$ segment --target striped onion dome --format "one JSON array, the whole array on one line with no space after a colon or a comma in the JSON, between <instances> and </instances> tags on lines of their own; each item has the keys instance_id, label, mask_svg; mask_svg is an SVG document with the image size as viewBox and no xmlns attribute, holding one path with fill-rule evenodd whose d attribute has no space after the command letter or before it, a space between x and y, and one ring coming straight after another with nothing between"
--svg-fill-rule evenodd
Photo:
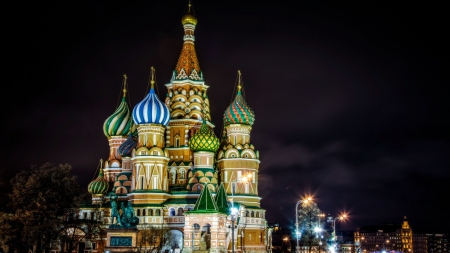
<instances>
[{"instance_id":1,"label":"striped onion dome","mask_svg":"<svg viewBox=\"0 0 450 253\"><path fill-rule=\"evenodd\" d=\"M134 134L130 133L126 141L119 146L118 151L119 155L123 157L130 157L133 150L137 145L137 142L134 140L133 135Z\"/></svg>"},{"instance_id":2,"label":"striped onion dome","mask_svg":"<svg viewBox=\"0 0 450 253\"><path fill-rule=\"evenodd\" d=\"M108 189L109 185L103 175L103 170L101 167L98 177L94 180L88 185L88 192L93 195L98 195L102 194L102 195L106 193Z\"/></svg>"},{"instance_id":3,"label":"striped onion dome","mask_svg":"<svg viewBox=\"0 0 450 253\"><path fill-rule=\"evenodd\" d=\"M200 129L193 137L189 139L189 143L188 143L190 148L193 152L200 151L207 151L215 153L218 149L220 144L219 140L207 125L205 119L203 119L203 122Z\"/></svg>"},{"instance_id":4,"label":"striped onion dome","mask_svg":"<svg viewBox=\"0 0 450 253\"><path fill-rule=\"evenodd\" d=\"M238 124L253 125L255 120L255 115L253 111L247 104L245 101L244 97L242 96L240 84L238 87L238 92L234 100L226 110L224 114L224 123L225 125L234 124Z\"/></svg>"},{"instance_id":5,"label":"striped onion dome","mask_svg":"<svg viewBox=\"0 0 450 253\"><path fill-rule=\"evenodd\" d=\"M131 114L128 104L126 100L126 94L127 90L124 88L123 92L124 92L122 100L115 112L111 116L106 119L104 123L103 128L104 133L108 138L112 136L125 136L129 134L132 125Z\"/></svg>"},{"instance_id":6,"label":"striped onion dome","mask_svg":"<svg viewBox=\"0 0 450 253\"><path fill-rule=\"evenodd\" d=\"M152 87L148 95L138 104L134 107L132 115L133 119L136 124L161 124L165 126L169 123L170 115L168 107L159 99L155 93L154 89L152 84Z\"/></svg>"}]
</instances>

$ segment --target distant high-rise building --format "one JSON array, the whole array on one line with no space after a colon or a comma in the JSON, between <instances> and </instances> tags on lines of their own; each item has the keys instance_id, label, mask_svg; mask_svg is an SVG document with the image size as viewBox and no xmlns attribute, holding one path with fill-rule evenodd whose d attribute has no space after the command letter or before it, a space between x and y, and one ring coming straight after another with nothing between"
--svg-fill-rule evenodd
<instances>
[{"instance_id":1,"label":"distant high-rise building","mask_svg":"<svg viewBox=\"0 0 450 253\"><path fill-rule=\"evenodd\" d=\"M447 253L450 251L449 238L449 234L426 234L427 244L427 252L430 253Z\"/></svg>"}]
</instances>

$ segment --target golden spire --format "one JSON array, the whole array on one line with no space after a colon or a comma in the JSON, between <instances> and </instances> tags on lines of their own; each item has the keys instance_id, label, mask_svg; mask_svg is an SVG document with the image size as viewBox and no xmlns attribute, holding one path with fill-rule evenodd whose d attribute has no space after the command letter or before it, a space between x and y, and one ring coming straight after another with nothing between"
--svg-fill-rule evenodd
<instances>
[{"instance_id":1,"label":"golden spire","mask_svg":"<svg viewBox=\"0 0 450 253\"><path fill-rule=\"evenodd\" d=\"M153 66L151 68L151 83L150 81L151 85L151 89L154 89L154 85L155 83L154 78L155 70Z\"/></svg>"},{"instance_id":2,"label":"golden spire","mask_svg":"<svg viewBox=\"0 0 450 253\"><path fill-rule=\"evenodd\" d=\"M242 92L241 91L242 86L241 85L241 79L242 79L240 70L238 70L238 84L237 89L238 87L238 93Z\"/></svg>"},{"instance_id":3,"label":"golden spire","mask_svg":"<svg viewBox=\"0 0 450 253\"><path fill-rule=\"evenodd\" d=\"M127 78L126 74L123 74L123 87L124 85L123 92L123 96L126 97L127 90L126 88Z\"/></svg>"},{"instance_id":4,"label":"golden spire","mask_svg":"<svg viewBox=\"0 0 450 253\"><path fill-rule=\"evenodd\" d=\"M195 26L197 24L197 20L193 14L192 13L192 5L191 0L189 0L188 3L188 8L186 13L182 18L182 23L183 25L187 24L191 24Z\"/></svg>"}]
</instances>

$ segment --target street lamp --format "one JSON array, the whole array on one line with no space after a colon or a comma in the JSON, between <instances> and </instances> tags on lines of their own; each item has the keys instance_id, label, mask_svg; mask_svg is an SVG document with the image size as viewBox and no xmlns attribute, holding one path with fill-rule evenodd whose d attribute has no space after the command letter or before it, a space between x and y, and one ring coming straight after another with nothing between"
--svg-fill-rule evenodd
<instances>
[{"instance_id":1,"label":"street lamp","mask_svg":"<svg viewBox=\"0 0 450 253\"><path fill-rule=\"evenodd\" d=\"M336 229L335 224L336 220L345 220L347 218L347 214L342 214L341 216L337 217L333 220L333 241L336 242L336 231L335 227Z\"/></svg>"},{"instance_id":2,"label":"street lamp","mask_svg":"<svg viewBox=\"0 0 450 253\"><path fill-rule=\"evenodd\" d=\"M284 237L283 240L283 241L288 242L289 246L288 250L290 253L291 249L291 246L290 241L288 237Z\"/></svg>"},{"instance_id":3,"label":"street lamp","mask_svg":"<svg viewBox=\"0 0 450 253\"><path fill-rule=\"evenodd\" d=\"M300 252L299 241L299 235L300 235L298 227L298 218L299 214L298 213L298 206L302 203L306 203L312 202L312 197L307 197L306 199L300 200L296 203L295 212L296 210L296 224L295 222L296 230L296 253L298 253Z\"/></svg>"},{"instance_id":4,"label":"street lamp","mask_svg":"<svg viewBox=\"0 0 450 253\"><path fill-rule=\"evenodd\" d=\"M383 253L386 253L387 249L386 244L390 244L388 243L391 241L387 240L384 242L383 243Z\"/></svg>"}]
</instances>

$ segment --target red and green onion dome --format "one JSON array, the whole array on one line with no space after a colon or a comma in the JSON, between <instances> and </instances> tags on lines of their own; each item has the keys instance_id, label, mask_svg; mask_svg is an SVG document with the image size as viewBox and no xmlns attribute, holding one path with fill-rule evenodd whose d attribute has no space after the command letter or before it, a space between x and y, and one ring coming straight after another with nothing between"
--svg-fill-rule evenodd
<instances>
[{"instance_id":1,"label":"red and green onion dome","mask_svg":"<svg viewBox=\"0 0 450 253\"><path fill-rule=\"evenodd\" d=\"M103 175L103 169L100 169L100 172L97 178L91 182L90 183L88 186L88 192L93 195L102 195L106 193L109 187L109 185Z\"/></svg>"},{"instance_id":2,"label":"red and green onion dome","mask_svg":"<svg viewBox=\"0 0 450 253\"><path fill-rule=\"evenodd\" d=\"M189 139L189 147L193 152L200 151L206 151L215 153L218 149L220 144L219 140L216 136L207 125L205 119L203 119L203 122L200 129L193 137Z\"/></svg>"},{"instance_id":3,"label":"red and green onion dome","mask_svg":"<svg viewBox=\"0 0 450 253\"><path fill-rule=\"evenodd\" d=\"M240 85L238 88L238 92L234 100L226 110L224 114L224 123L225 125L236 124L253 125L255 120L255 115L253 111L247 104L241 92Z\"/></svg>"},{"instance_id":4,"label":"red and green onion dome","mask_svg":"<svg viewBox=\"0 0 450 253\"><path fill-rule=\"evenodd\" d=\"M130 132L132 124L131 112L127 103L125 93L126 95L126 91L124 88L124 95L121 102L115 112L109 117L108 117L104 123L103 129L104 133L108 138L112 136L127 136Z\"/></svg>"}]
</instances>

